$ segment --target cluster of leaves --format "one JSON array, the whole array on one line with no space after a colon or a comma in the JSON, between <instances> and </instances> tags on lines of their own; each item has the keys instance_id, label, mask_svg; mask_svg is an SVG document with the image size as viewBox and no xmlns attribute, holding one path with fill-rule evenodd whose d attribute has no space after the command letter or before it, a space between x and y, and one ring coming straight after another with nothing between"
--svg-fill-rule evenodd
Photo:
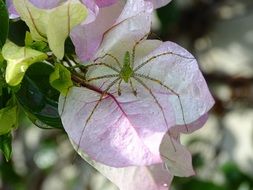
<instances>
[{"instance_id":1,"label":"cluster of leaves","mask_svg":"<svg viewBox=\"0 0 253 190\"><path fill-rule=\"evenodd\" d=\"M62 124L58 112L58 104L59 92L50 85L49 78L54 71L54 69L51 65L38 62L30 67L28 69L24 76L17 77L18 73L15 73L15 79L14 83L19 83L21 79L23 79L21 84L14 86L7 85L5 78L6 72L6 60L3 59L2 53L0 53L0 147L7 161L11 158L11 142L12 137L11 133L13 129L17 128L19 119L20 112L25 112L26 114L34 124L42 128L62 128ZM48 52L48 44L44 42L33 41L30 35L27 31L27 27L23 21L15 21L9 20L8 12L5 3L1 0L0 3L0 48L2 49L7 39L8 38L18 45L24 45L29 48L43 52ZM10 57L12 57L19 50L14 48L13 51L9 51ZM27 62L23 63L27 65Z\"/></svg>"}]
</instances>

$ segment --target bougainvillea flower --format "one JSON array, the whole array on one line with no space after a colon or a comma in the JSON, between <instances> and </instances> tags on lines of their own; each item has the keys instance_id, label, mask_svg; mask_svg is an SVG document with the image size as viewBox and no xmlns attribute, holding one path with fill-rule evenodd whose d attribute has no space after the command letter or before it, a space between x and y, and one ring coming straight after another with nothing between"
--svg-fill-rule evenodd
<instances>
[{"instance_id":1,"label":"bougainvillea flower","mask_svg":"<svg viewBox=\"0 0 253 190\"><path fill-rule=\"evenodd\" d=\"M94 160L107 165L115 167L134 166L141 166L154 164L162 162L159 150L159 147L164 136L168 130L177 125L183 125L189 132L193 126L190 124L196 121L210 109L214 102L203 77L193 56L183 48L171 42L163 42L156 40L146 40L145 38L150 29L152 6L153 4L139 0L138 14L132 16L122 20L119 24L112 28L106 33L102 43L95 57L94 63L90 63L83 86L70 88L67 96L61 96L59 103L59 111L65 129L69 137L74 143L78 145L78 148L87 154ZM133 4L129 4L124 10L129 10ZM76 78L78 85L83 83Z\"/></svg>"},{"instance_id":2,"label":"bougainvillea flower","mask_svg":"<svg viewBox=\"0 0 253 190\"><path fill-rule=\"evenodd\" d=\"M22 20L24 20L29 27L31 34L33 39L39 41L48 41L50 48L53 52L59 59L63 58L64 52L64 43L66 38L68 37L71 30L85 19L87 15L87 10L85 6L77 0L69 0L57 7L50 9L42 9L35 6L28 0L13 0L13 3Z\"/></svg>"},{"instance_id":3,"label":"bougainvillea flower","mask_svg":"<svg viewBox=\"0 0 253 190\"><path fill-rule=\"evenodd\" d=\"M122 1L118 1L117 3L107 7L100 9L95 13L99 13L98 14L96 18L92 23L88 17L88 22L83 23L77 27L72 30L71 34L71 38L75 46L75 51L78 56L82 61L86 61L90 59L94 54L98 48L102 39L104 32L110 28L115 22L118 17L124 6L124 2Z\"/></svg>"},{"instance_id":4,"label":"bougainvillea flower","mask_svg":"<svg viewBox=\"0 0 253 190\"><path fill-rule=\"evenodd\" d=\"M90 60L98 49L101 43L104 33L111 27L116 25L121 22L123 18L126 19L132 15L135 15L138 7L138 1L127 1L127 4L125 5L126 1L122 0L118 0L117 2L113 1L97 1L95 2L99 5L103 2L103 5L110 5L99 10L99 13L94 21L88 24L84 23L74 29L71 33L71 38L75 46L76 52L79 58L83 61ZM148 0L152 2L154 7L158 8L167 4L172 0ZM132 9L129 9L128 11L129 15L125 10L123 13L124 7L130 7L129 4L132 4Z\"/></svg>"},{"instance_id":5,"label":"bougainvillea flower","mask_svg":"<svg viewBox=\"0 0 253 190\"><path fill-rule=\"evenodd\" d=\"M103 36L104 33L115 23L121 12L124 6L125 2L123 1L118 1L118 2L110 6L106 7L100 9L98 14L94 22L87 23L83 23L77 27L72 30L71 34L71 38L75 47L75 51L78 56L82 61L86 61L93 57L95 52L97 51L102 40Z\"/></svg>"}]
</instances>

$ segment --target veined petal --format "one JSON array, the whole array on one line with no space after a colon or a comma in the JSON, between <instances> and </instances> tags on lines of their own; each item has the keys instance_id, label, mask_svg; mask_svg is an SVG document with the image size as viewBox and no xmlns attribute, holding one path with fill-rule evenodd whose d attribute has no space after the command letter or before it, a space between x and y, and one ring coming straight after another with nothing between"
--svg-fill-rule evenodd
<instances>
[{"instance_id":1,"label":"veined petal","mask_svg":"<svg viewBox=\"0 0 253 190\"><path fill-rule=\"evenodd\" d=\"M79 145L79 149L87 153L92 159L110 166L121 167L135 165L149 165L161 162L159 147L162 139L168 128L175 122L173 117L169 118L165 121L164 115L171 115L171 110L167 100L167 96L156 94L163 107L163 113L151 97L144 93L136 97L132 94L128 93L116 99L113 94L106 96L99 102L101 94L85 88L79 88L75 87L70 89L67 97L61 96L59 103L59 111L64 127L70 138L74 143ZM96 104L98 105L95 110Z\"/></svg>"},{"instance_id":2,"label":"veined petal","mask_svg":"<svg viewBox=\"0 0 253 190\"><path fill-rule=\"evenodd\" d=\"M194 175L195 175L195 173L192 166L192 158L190 152L182 145L180 143L179 139L177 140L170 135L171 134L166 134L164 137L160 146L160 150L161 156L167 168L173 175L183 177L188 177Z\"/></svg>"},{"instance_id":3,"label":"veined petal","mask_svg":"<svg viewBox=\"0 0 253 190\"><path fill-rule=\"evenodd\" d=\"M138 15L142 13L147 13L152 14L153 9L153 5L151 3L144 0L128 0L122 12L117 21L117 23L119 23L127 19L129 19ZM150 23L145 23L148 24Z\"/></svg>"},{"instance_id":4,"label":"veined petal","mask_svg":"<svg viewBox=\"0 0 253 190\"><path fill-rule=\"evenodd\" d=\"M82 61L86 61L98 56L112 47L105 47L105 44L111 46L118 40L125 45L129 44L131 46L134 42L138 38L149 32L151 25L151 16L153 8L152 4L143 0L130 0L125 3L124 1L119 1L112 5L105 8L100 9L99 14L95 21L87 25L85 23L75 28L71 34L71 38L75 46L77 54ZM94 55L98 48L104 52L100 52L99 52ZM118 27L118 25L124 25L122 27ZM134 31L134 36L130 34ZM138 17L142 14L142 18ZM116 30L119 28L122 30ZM102 39L103 43L101 44Z\"/></svg>"},{"instance_id":5,"label":"veined petal","mask_svg":"<svg viewBox=\"0 0 253 190\"><path fill-rule=\"evenodd\" d=\"M94 0L81 0L82 3L86 6L88 10L88 14L86 19L82 22L82 26L84 24L88 24L94 21L96 18L99 12L99 7L95 2Z\"/></svg>"},{"instance_id":6,"label":"veined petal","mask_svg":"<svg viewBox=\"0 0 253 190\"><path fill-rule=\"evenodd\" d=\"M61 5L56 7L52 9L42 9L35 7L32 3L27 0L13 0L16 9L22 18L30 28L31 34L34 40L43 41L48 40L50 48L56 56L60 59L64 56L64 43L71 30L85 19L87 15L87 10L85 6L81 2L77 0L70 0Z\"/></svg>"},{"instance_id":7,"label":"veined petal","mask_svg":"<svg viewBox=\"0 0 253 190\"><path fill-rule=\"evenodd\" d=\"M105 7L110 6L116 3L117 2L122 0L95 0L96 4L100 7Z\"/></svg>"},{"instance_id":8,"label":"veined petal","mask_svg":"<svg viewBox=\"0 0 253 190\"><path fill-rule=\"evenodd\" d=\"M117 56L119 60L123 60L124 53L131 50L136 42L144 36L149 33L151 25L151 14L144 11L145 12L141 12L137 15L121 21L119 24L109 30L105 35L98 51L95 56L96 57L100 57L107 53L117 52ZM141 23L145 23L144 25Z\"/></svg>"},{"instance_id":9,"label":"veined petal","mask_svg":"<svg viewBox=\"0 0 253 190\"><path fill-rule=\"evenodd\" d=\"M56 56L60 59L63 58L64 54L64 44L65 40L68 36L73 28L79 24L86 18L87 14L87 10L85 6L77 0L71 0L60 6L54 9L50 14L50 16L48 22L47 34L49 45L52 50Z\"/></svg>"},{"instance_id":10,"label":"veined petal","mask_svg":"<svg viewBox=\"0 0 253 190\"><path fill-rule=\"evenodd\" d=\"M82 61L86 61L93 57L101 42L103 37L104 32L108 30L116 21L116 20L120 14L124 6L124 2L120 1L119 0L116 4L100 9L95 21L88 24L86 22L74 28L71 33L71 38L75 46L75 49L78 56Z\"/></svg>"},{"instance_id":11,"label":"veined petal","mask_svg":"<svg viewBox=\"0 0 253 190\"><path fill-rule=\"evenodd\" d=\"M169 100L173 107L176 119L176 125L183 125L186 123L191 123L193 122L203 115L208 112L213 105L214 101L209 91L206 83L200 71L196 60L188 51L174 43L170 42L165 42L148 55L138 62L135 62L135 66L134 69L138 75L148 76L149 78L153 78L161 82L161 85L147 78L143 80L149 83L150 88L154 90L158 90L168 94ZM167 89L163 87L167 85ZM146 64L142 64L146 62Z\"/></svg>"},{"instance_id":12,"label":"veined petal","mask_svg":"<svg viewBox=\"0 0 253 190\"><path fill-rule=\"evenodd\" d=\"M48 16L49 16L46 11L44 11L36 7L31 3L27 0L13 0L13 5L14 3L15 8L21 17L26 23L28 25L33 39L39 41L44 40L45 42L46 38L46 25L48 20Z\"/></svg>"},{"instance_id":13,"label":"veined petal","mask_svg":"<svg viewBox=\"0 0 253 190\"><path fill-rule=\"evenodd\" d=\"M160 153L163 160L167 169L175 176L187 177L190 176L195 175L195 173L192 167L192 158L190 152L184 146L180 144L180 134L183 133L191 133L203 126L207 120L207 114L205 114L202 116L197 120L192 123L188 124L187 123L187 127L184 125L173 126L167 133L164 137L160 146Z\"/></svg>"},{"instance_id":14,"label":"veined petal","mask_svg":"<svg viewBox=\"0 0 253 190\"><path fill-rule=\"evenodd\" d=\"M197 130L204 126L204 125L206 122L208 118L208 114L206 112L205 114L199 117L198 119L191 123L186 125L178 125L174 126L169 130L169 134L175 139L178 140L180 138L180 134L188 134L192 133Z\"/></svg>"},{"instance_id":15,"label":"veined petal","mask_svg":"<svg viewBox=\"0 0 253 190\"><path fill-rule=\"evenodd\" d=\"M84 160L85 160L102 174L106 177L117 186L121 190L135 190L139 189L152 190L168 190L168 189L173 178L173 176L164 168L163 164L157 164L149 166L130 167L120 168L116 168L107 166L94 161L94 160L90 159L86 154L80 151L79 152L79 153Z\"/></svg>"}]
</instances>

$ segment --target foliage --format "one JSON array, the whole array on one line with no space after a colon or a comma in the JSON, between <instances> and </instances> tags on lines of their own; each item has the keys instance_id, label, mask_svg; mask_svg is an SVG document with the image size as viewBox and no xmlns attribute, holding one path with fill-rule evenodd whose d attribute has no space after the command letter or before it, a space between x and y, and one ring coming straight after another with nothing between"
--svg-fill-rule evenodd
<instances>
[{"instance_id":1,"label":"foliage","mask_svg":"<svg viewBox=\"0 0 253 190\"><path fill-rule=\"evenodd\" d=\"M15 94L16 97L20 105L24 110L27 115L36 126L43 128L62 128L61 120L60 120L58 112L58 101L59 93L55 89L50 86L49 80L50 74L54 72L53 66L39 62L31 66L27 71L19 89Z\"/></svg>"},{"instance_id":2,"label":"foliage","mask_svg":"<svg viewBox=\"0 0 253 190\"><path fill-rule=\"evenodd\" d=\"M3 153L7 162L8 161L11 159L12 147L12 137L10 133L7 133L3 135L0 135L0 148ZM3 126L2 123L1 126Z\"/></svg>"}]
</instances>

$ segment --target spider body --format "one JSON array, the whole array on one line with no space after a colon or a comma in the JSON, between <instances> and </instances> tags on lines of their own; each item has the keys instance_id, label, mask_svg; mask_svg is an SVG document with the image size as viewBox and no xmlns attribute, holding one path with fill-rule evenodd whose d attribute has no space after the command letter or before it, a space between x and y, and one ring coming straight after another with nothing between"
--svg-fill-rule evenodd
<instances>
[{"instance_id":1,"label":"spider body","mask_svg":"<svg viewBox=\"0 0 253 190\"><path fill-rule=\"evenodd\" d=\"M133 76L134 72L133 71L133 67L132 69L130 59L130 55L129 51L127 51L124 56L124 63L122 68L120 72L120 78L124 80L125 83L128 83L130 78Z\"/></svg>"}]
</instances>

